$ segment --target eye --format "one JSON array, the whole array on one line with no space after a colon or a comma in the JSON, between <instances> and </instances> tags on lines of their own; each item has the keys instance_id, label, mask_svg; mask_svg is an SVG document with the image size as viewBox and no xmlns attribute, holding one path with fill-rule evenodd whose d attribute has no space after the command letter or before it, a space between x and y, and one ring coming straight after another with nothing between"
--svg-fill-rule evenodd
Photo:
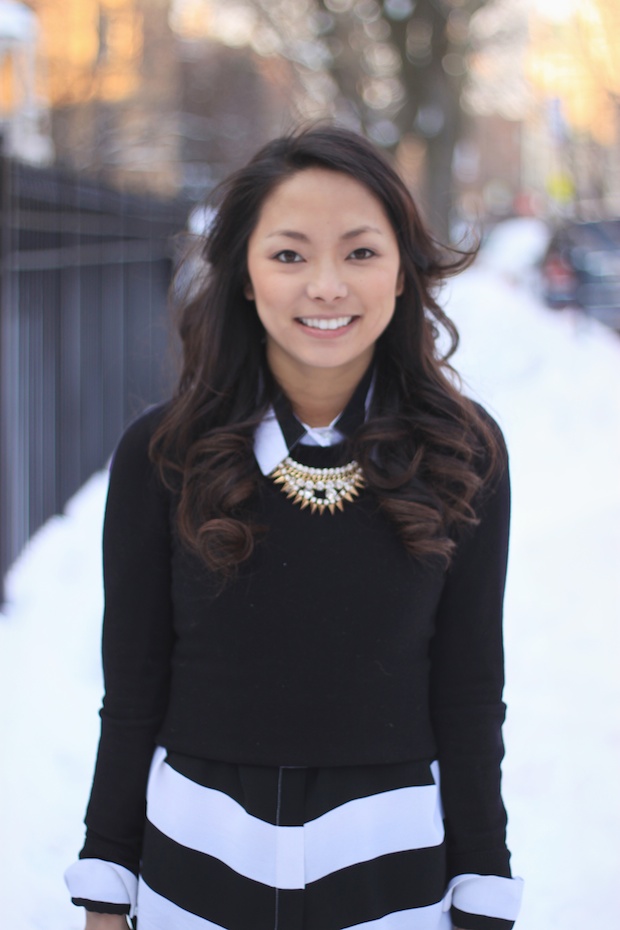
<instances>
[{"instance_id":1,"label":"eye","mask_svg":"<svg viewBox=\"0 0 620 930\"><path fill-rule=\"evenodd\" d=\"M275 260L281 263L295 263L303 261L302 257L298 253L293 250L282 250L273 256Z\"/></svg>"},{"instance_id":2,"label":"eye","mask_svg":"<svg viewBox=\"0 0 620 930\"><path fill-rule=\"evenodd\" d=\"M366 260L374 256L376 253L372 249L361 247L351 252L350 257L356 260Z\"/></svg>"}]
</instances>

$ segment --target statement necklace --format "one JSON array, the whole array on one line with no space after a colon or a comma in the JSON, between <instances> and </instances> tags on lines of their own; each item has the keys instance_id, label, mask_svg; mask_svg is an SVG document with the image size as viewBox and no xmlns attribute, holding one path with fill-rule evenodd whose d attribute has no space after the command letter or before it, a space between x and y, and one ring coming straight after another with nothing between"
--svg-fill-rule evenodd
<instances>
[{"instance_id":1,"label":"statement necklace","mask_svg":"<svg viewBox=\"0 0 620 930\"><path fill-rule=\"evenodd\" d=\"M303 465L288 457L272 471L270 476L294 504L300 505L302 510L309 506L313 513L318 510L321 515L326 509L333 515L336 509L343 510L343 501L352 502L365 483L361 467L355 460L341 467L319 468Z\"/></svg>"}]
</instances>

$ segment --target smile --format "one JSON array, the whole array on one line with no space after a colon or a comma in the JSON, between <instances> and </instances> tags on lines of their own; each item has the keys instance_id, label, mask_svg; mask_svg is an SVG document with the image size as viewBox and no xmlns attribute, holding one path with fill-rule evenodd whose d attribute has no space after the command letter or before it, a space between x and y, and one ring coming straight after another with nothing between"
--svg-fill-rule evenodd
<instances>
[{"instance_id":1,"label":"smile","mask_svg":"<svg viewBox=\"0 0 620 930\"><path fill-rule=\"evenodd\" d=\"M305 326L312 328L323 330L335 330L343 328L349 325L355 317L351 316L343 316L343 317L327 319L325 318L299 318L301 323Z\"/></svg>"}]
</instances>

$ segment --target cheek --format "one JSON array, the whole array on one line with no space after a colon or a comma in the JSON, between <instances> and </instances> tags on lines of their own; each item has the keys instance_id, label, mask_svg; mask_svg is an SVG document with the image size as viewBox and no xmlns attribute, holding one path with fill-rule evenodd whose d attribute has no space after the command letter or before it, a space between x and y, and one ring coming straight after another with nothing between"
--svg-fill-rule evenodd
<instances>
[{"instance_id":1,"label":"cheek","mask_svg":"<svg viewBox=\"0 0 620 930\"><path fill-rule=\"evenodd\" d=\"M249 278L248 287L251 291L254 300L260 301L269 297L270 293L273 289L271 282L271 276L268 269L266 269L259 263L250 263L248 265L248 276Z\"/></svg>"},{"instance_id":2,"label":"cheek","mask_svg":"<svg viewBox=\"0 0 620 930\"><path fill-rule=\"evenodd\" d=\"M255 295L254 299L256 312L260 320L267 332L279 329L288 317L286 313L288 306L287 302L281 288L266 286L264 281L259 285L255 285L254 290Z\"/></svg>"},{"instance_id":3,"label":"cheek","mask_svg":"<svg viewBox=\"0 0 620 930\"><path fill-rule=\"evenodd\" d=\"M251 280L250 285L259 315L263 313L271 315L285 314L293 305L298 289L296 283L285 275L277 274L262 273Z\"/></svg>"},{"instance_id":4,"label":"cheek","mask_svg":"<svg viewBox=\"0 0 620 930\"><path fill-rule=\"evenodd\" d=\"M264 270L258 257L249 253L247 257L247 269L246 274L247 278L247 282L244 287L244 294L248 299L257 301L260 297L265 276Z\"/></svg>"},{"instance_id":5,"label":"cheek","mask_svg":"<svg viewBox=\"0 0 620 930\"><path fill-rule=\"evenodd\" d=\"M403 282L401 272L386 271L376 278L374 282L370 283L367 291L367 295L375 304L379 304L383 307L389 307L393 306L397 298L403 292Z\"/></svg>"}]
</instances>

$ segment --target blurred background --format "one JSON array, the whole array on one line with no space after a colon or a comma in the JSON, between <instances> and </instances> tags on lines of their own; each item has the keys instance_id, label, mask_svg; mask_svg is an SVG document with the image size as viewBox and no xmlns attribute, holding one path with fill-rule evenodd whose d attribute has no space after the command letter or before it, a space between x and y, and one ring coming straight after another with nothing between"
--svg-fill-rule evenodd
<instances>
[{"instance_id":1,"label":"blurred background","mask_svg":"<svg viewBox=\"0 0 620 930\"><path fill-rule=\"evenodd\" d=\"M365 134L394 158L438 238L457 244L483 243L479 258L442 296L463 337L455 361L466 390L486 403L506 432L513 463L515 516L507 601L509 748L505 778L515 870L527 879L522 930L617 929L620 816L615 779L620 768L619 594L620 502L620 4L613 0L0 0L0 602L0 736L10 762L0 776L0 813L5 841L1 899L12 929L80 927L80 914L66 902L61 874L81 846L81 824L97 737L96 714L101 695L98 653L101 605L99 542L107 476L104 467L125 424L146 406L167 396L173 375L167 293L182 230L200 232L206 219L200 204L218 182L270 138L308 120L328 117Z\"/></svg>"}]
</instances>

